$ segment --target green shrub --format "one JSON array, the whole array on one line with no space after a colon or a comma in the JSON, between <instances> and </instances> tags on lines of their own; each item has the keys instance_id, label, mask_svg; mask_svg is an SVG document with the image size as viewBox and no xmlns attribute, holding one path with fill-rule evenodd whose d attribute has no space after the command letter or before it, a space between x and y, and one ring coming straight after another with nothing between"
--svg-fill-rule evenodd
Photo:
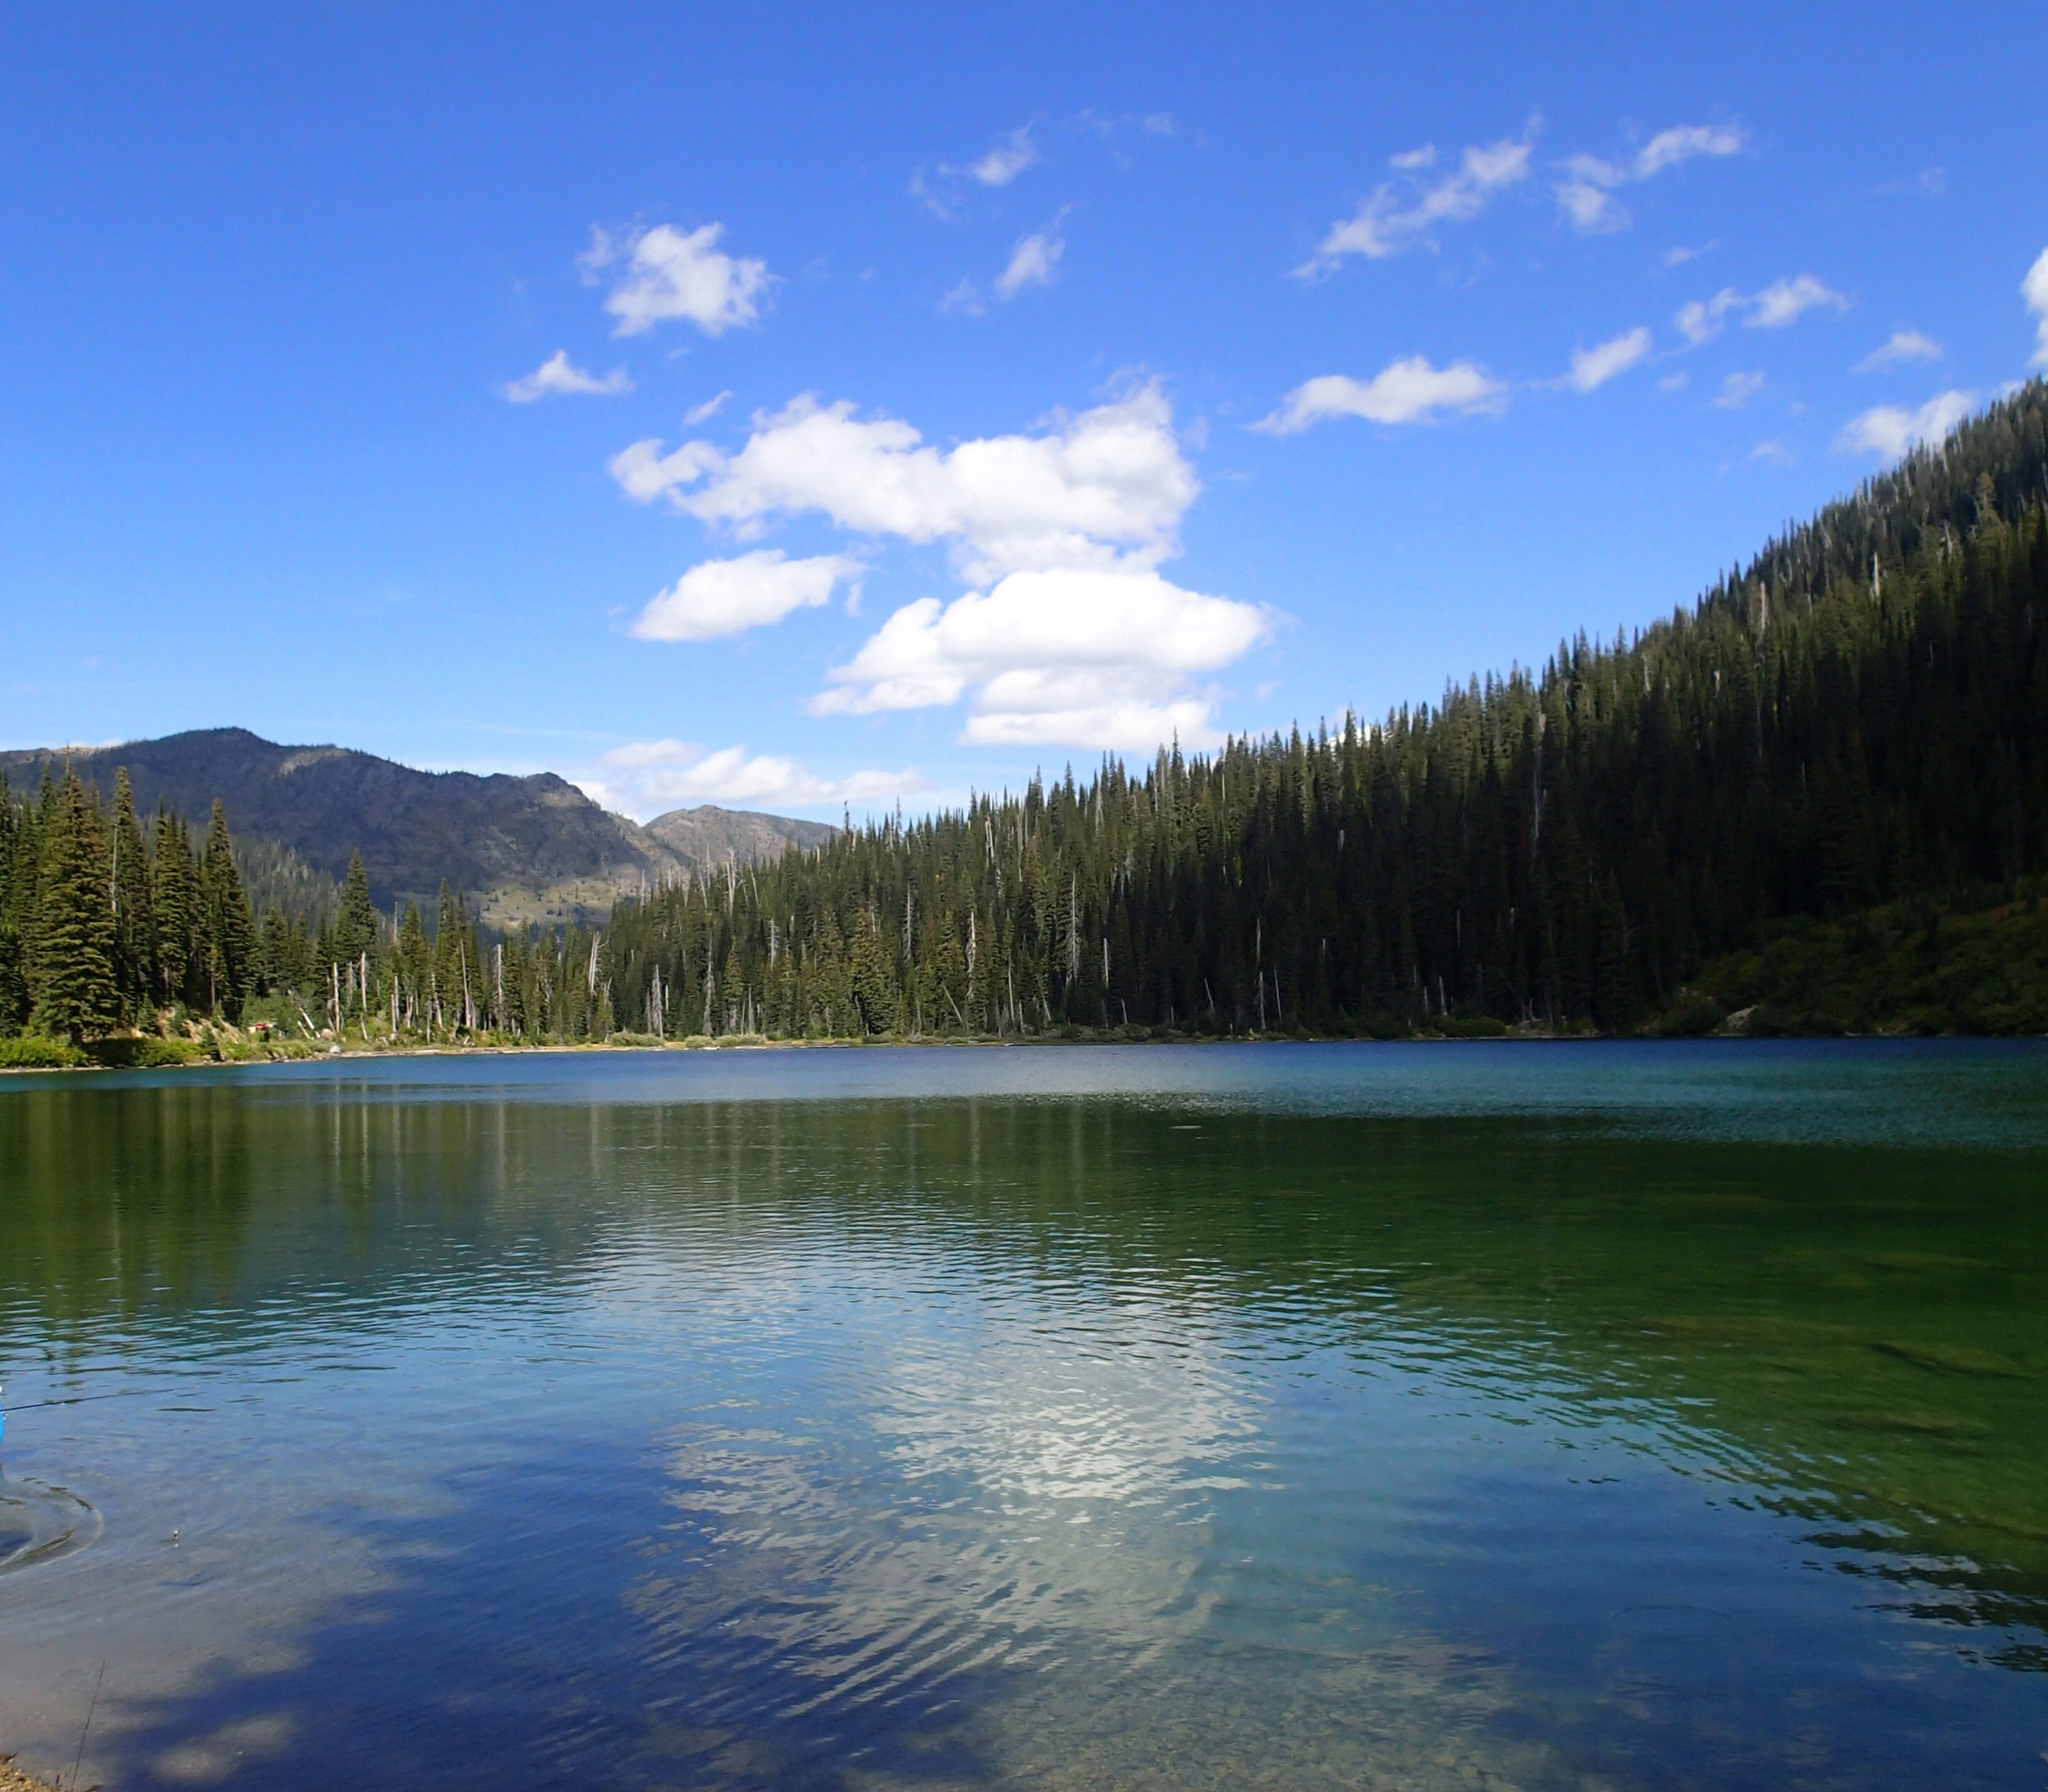
<instances>
[{"instance_id":1,"label":"green shrub","mask_svg":"<svg viewBox=\"0 0 2048 1792\"><path fill-rule=\"evenodd\" d=\"M1688 993L1663 1018L1655 1029L1661 1036L1669 1038L1697 1038L1713 1034L1725 1024L1728 1014L1711 997L1698 993Z\"/></svg>"},{"instance_id":2,"label":"green shrub","mask_svg":"<svg viewBox=\"0 0 2048 1792\"><path fill-rule=\"evenodd\" d=\"M52 1069L73 1066L86 1061L84 1054L65 1043L43 1037L28 1035L0 1039L0 1068L27 1069Z\"/></svg>"},{"instance_id":3,"label":"green shrub","mask_svg":"<svg viewBox=\"0 0 2048 1792\"><path fill-rule=\"evenodd\" d=\"M97 1066L111 1068L144 1068L170 1066L195 1062L202 1054L198 1047L186 1039L148 1036L117 1036L90 1042L83 1048L85 1057Z\"/></svg>"},{"instance_id":4,"label":"green shrub","mask_svg":"<svg viewBox=\"0 0 2048 1792\"><path fill-rule=\"evenodd\" d=\"M1756 1005L1751 1011L1747 1029L1750 1037L1765 1038L1797 1036L1804 1030L1800 1016L1779 1006L1765 1002Z\"/></svg>"},{"instance_id":5,"label":"green shrub","mask_svg":"<svg viewBox=\"0 0 2048 1792\"><path fill-rule=\"evenodd\" d=\"M1438 1028L1446 1038L1463 1039L1503 1038L1510 1030L1504 1021L1491 1016L1448 1018L1438 1021Z\"/></svg>"},{"instance_id":6,"label":"green shrub","mask_svg":"<svg viewBox=\"0 0 2048 1792\"><path fill-rule=\"evenodd\" d=\"M615 1032L609 1035L606 1042L610 1046L637 1048L659 1048L665 1043L661 1038L653 1034L634 1032Z\"/></svg>"}]
</instances>

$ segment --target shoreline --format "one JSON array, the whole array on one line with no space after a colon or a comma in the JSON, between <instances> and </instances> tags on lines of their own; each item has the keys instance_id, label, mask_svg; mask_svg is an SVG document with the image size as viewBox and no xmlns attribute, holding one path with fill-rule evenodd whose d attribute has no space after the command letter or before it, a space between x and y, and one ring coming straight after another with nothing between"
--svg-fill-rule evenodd
<instances>
[{"instance_id":1,"label":"shoreline","mask_svg":"<svg viewBox=\"0 0 2048 1792\"><path fill-rule=\"evenodd\" d=\"M1342 1034L1298 1036L1269 1034L1131 1039L1099 1034L1003 1038L936 1036L813 1039L750 1038L742 1040L624 1045L600 1041L547 1043L380 1045L274 1055L261 1053L149 1066L101 1064L0 1066L0 1076L252 1068L291 1064L310 1066L368 1060L607 1053L654 1057L668 1054L808 1050L1032 1049L1065 1046L1198 1047L1303 1045L1390 1045L1463 1046L1491 1044L1577 1046L1604 1043L1739 1045L1831 1041L1896 1043L1928 1039L2023 1040L2048 1035L1973 1034L1927 1035L1901 1032L1751 1035L1738 1032L1673 1036L1653 1034L1569 1034L1512 1030L1497 1034L1465 1035L1422 1033L1393 1039ZM0 1778L0 1792L11 1791Z\"/></svg>"}]
</instances>

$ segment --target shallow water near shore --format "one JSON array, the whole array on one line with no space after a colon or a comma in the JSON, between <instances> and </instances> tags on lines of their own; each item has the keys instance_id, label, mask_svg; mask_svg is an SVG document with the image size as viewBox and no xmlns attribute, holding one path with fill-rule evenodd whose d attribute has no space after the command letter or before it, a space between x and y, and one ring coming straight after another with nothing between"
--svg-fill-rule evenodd
<instances>
[{"instance_id":1,"label":"shallow water near shore","mask_svg":"<svg viewBox=\"0 0 2048 1792\"><path fill-rule=\"evenodd\" d=\"M2048 1784L2048 1052L2037 1043L1697 1042L532 1055L9 1079L0 1095L0 1749L67 1776L89 1711L81 1783L152 1786L1088 1787L2000 1787ZM63 1548L10 1550L32 1511L72 1518Z\"/></svg>"}]
</instances>

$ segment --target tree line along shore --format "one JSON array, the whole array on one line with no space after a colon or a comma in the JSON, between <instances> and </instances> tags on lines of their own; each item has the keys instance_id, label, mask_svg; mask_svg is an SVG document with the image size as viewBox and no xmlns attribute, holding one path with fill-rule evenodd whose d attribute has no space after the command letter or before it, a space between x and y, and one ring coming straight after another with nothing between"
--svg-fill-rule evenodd
<instances>
[{"instance_id":1,"label":"tree line along shore","mask_svg":"<svg viewBox=\"0 0 2048 1792\"><path fill-rule=\"evenodd\" d=\"M1451 688L1439 703L1188 755L1170 746L1140 770L1115 759L930 817L847 826L824 844L621 900L605 925L488 931L457 892L380 912L359 856L328 914L251 906L219 804L203 831L169 811L138 817L120 776L108 801L66 769L0 805L1 1060L94 1053L105 1061L332 1046L748 1039L1143 1037L2048 1031L2048 387L2038 380L1774 541L1690 607L1631 636L1564 642L1544 665Z\"/></svg>"}]
</instances>

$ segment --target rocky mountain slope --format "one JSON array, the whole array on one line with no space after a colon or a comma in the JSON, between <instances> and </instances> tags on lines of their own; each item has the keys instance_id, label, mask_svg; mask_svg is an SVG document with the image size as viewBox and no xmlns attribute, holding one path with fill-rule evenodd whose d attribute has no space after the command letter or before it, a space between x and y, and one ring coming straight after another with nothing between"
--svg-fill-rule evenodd
<instances>
[{"instance_id":1,"label":"rocky mountain slope","mask_svg":"<svg viewBox=\"0 0 2048 1792\"><path fill-rule=\"evenodd\" d=\"M44 765L62 757L106 791L118 767L126 767L141 811L164 803L199 818L220 798L238 839L277 842L314 868L340 878L353 851L361 851L380 907L410 898L430 903L443 880L480 901L484 917L495 925L601 916L618 896L735 860L743 862L818 844L833 831L824 825L711 807L672 812L646 827L602 808L575 786L551 772L524 776L423 772L368 753L329 745L282 746L239 728L220 728L89 749L32 749L0 753L0 771L17 790L34 787Z\"/></svg>"}]
</instances>

